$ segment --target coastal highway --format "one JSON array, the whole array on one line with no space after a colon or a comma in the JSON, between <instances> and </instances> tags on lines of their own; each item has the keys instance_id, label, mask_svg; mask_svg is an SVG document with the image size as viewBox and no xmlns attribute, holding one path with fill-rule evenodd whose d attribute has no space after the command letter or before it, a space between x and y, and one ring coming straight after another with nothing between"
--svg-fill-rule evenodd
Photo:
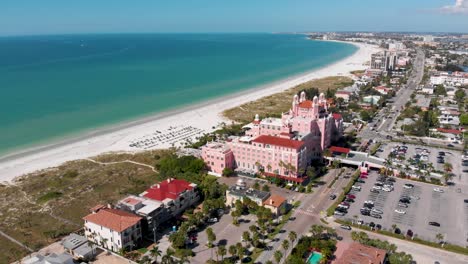
<instances>
[{"instance_id":1,"label":"coastal highway","mask_svg":"<svg viewBox=\"0 0 468 264\"><path fill-rule=\"evenodd\" d=\"M400 111L410 99L411 94L414 92L422 80L424 73L424 65L425 55L423 51L418 49L416 57L413 64L413 69L409 78L406 85L401 88L396 94L393 100L394 102L388 105L388 109L395 109L390 113L386 115L381 109L377 115L379 120L371 126L370 125L361 130L360 135L363 139L371 139L380 138L384 139L386 135L393 134L392 130L394 126ZM375 126L376 128L374 131L370 128Z\"/></svg>"}]
</instances>

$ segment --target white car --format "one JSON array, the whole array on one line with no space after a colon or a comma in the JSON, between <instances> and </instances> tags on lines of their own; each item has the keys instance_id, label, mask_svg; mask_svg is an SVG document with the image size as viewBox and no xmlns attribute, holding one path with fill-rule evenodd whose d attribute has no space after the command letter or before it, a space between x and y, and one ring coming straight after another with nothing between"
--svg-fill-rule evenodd
<instances>
[{"instance_id":1,"label":"white car","mask_svg":"<svg viewBox=\"0 0 468 264\"><path fill-rule=\"evenodd\" d=\"M393 190L391 188L385 187L381 189L386 192L390 192Z\"/></svg>"},{"instance_id":2,"label":"white car","mask_svg":"<svg viewBox=\"0 0 468 264\"><path fill-rule=\"evenodd\" d=\"M349 209L349 206L341 204L340 204L336 207L344 208L345 209Z\"/></svg>"},{"instance_id":3,"label":"white car","mask_svg":"<svg viewBox=\"0 0 468 264\"><path fill-rule=\"evenodd\" d=\"M443 193L444 191L442 189L438 188L434 188L434 191L439 193Z\"/></svg>"},{"instance_id":4,"label":"white car","mask_svg":"<svg viewBox=\"0 0 468 264\"><path fill-rule=\"evenodd\" d=\"M421 198L418 196L411 195L410 198L415 200L419 200Z\"/></svg>"},{"instance_id":5,"label":"white car","mask_svg":"<svg viewBox=\"0 0 468 264\"><path fill-rule=\"evenodd\" d=\"M380 209L373 208L371 211L371 212L379 214L383 214L383 211L379 210Z\"/></svg>"},{"instance_id":6,"label":"white car","mask_svg":"<svg viewBox=\"0 0 468 264\"><path fill-rule=\"evenodd\" d=\"M373 186L372 189L376 190L380 190L383 189L379 186Z\"/></svg>"},{"instance_id":7,"label":"white car","mask_svg":"<svg viewBox=\"0 0 468 264\"><path fill-rule=\"evenodd\" d=\"M408 184L404 184L403 187L407 189L411 189L415 186L412 184L406 183Z\"/></svg>"},{"instance_id":8,"label":"white car","mask_svg":"<svg viewBox=\"0 0 468 264\"><path fill-rule=\"evenodd\" d=\"M373 206L374 202L372 201L368 200L363 203L365 204L372 204Z\"/></svg>"},{"instance_id":9,"label":"white car","mask_svg":"<svg viewBox=\"0 0 468 264\"><path fill-rule=\"evenodd\" d=\"M361 191L359 190L361 190L361 186L357 186L353 185L352 188L352 189L357 190Z\"/></svg>"},{"instance_id":10,"label":"white car","mask_svg":"<svg viewBox=\"0 0 468 264\"><path fill-rule=\"evenodd\" d=\"M399 214L405 214L407 213L403 210L399 209L395 209L395 212Z\"/></svg>"}]
</instances>

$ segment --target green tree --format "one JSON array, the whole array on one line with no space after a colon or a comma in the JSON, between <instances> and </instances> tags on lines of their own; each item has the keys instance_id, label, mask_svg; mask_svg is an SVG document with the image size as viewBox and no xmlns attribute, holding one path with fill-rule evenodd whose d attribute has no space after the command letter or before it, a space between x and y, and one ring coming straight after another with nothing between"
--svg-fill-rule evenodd
<instances>
[{"instance_id":1,"label":"green tree","mask_svg":"<svg viewBox=\"0 0 468 264\"><path fill-rule=\"evenodd\" d=\"M413 263L413 259L412 255L408 254L407 254L404 252L395 252L397 253L389 254L388 259L389 264L409 264Z\"/></svg>"},{"instance_id":2,"label":"green tree","mask_svg":"<svg viewBox=\"0 0 468 264\"><path fill-rule=\"evenodd\" d=\"M278 250L274 252L274 257L276 262L279 263L280 263L281 259L283 258L283 254Z\"/></svg>"},{"instance_id":3,"label":"green tree","mask_svg":"<svg viewBox=\"0 0 468 264\"><path fill-rule=\"evenodd\" d=\"M155 246L150 250L150 254L154 261L156 262L158 257L160 257L162 253L162 251L156 246Z\"/></svg>"},{"instance_id":4,"label":"green tree","mask_svg":"<svg viewBox=\"0 0 468 264\"><path fill-rule=\"evenodd\" d=\"M253 189L258 190L260 189L260 185L258 181L256 181L253 186Z\"/></svg>"},{"instance_id":5,"label":"green tree","mask_svg":"<svg viewBox=\"0 0 468 264\"><path fill-rule=\"evenodd\" d=\"M227 168L224 168L222 172L222 176L229 177L234 175L234 171L230 168L226 167Z\"/></svg>"},{"instance_id":6,"label":"green tree","mask_svg":"<svg viewBox=\"0 0 468 264\"><path fill-rule=\"evenodd\" d=\"M439 84L441 85L437 85L434 90L434 94L440 96L438 95L443 95L443 96L447 95L446 90L444 86L445 85Z\"/></svg>"},{"instance_id":7,"label":"green tree","mask_svg":"<svg viewBox=\"0 0 468 264\"><path fill-rule=\"evenodd\" d=\"M322 234L324 230L324 227L321 225L312 225L310 229L310 231L312 234L312 236L316 237Z\"/></svg>"},{"instance_id":8,"label":"green tree","mask_svg":"<svg viewBox=\"0 0 468 264\"><path fill-rule=\"evenodd\" d=\"M245 250L242 244L243 243L238 242L236 245L236 247L237 255L240 261L242 262L243 259L245 254Z\"/></svg>"},{"instance_id":9,"label":"green tree","mask_svg":"<svg viewBox=\"0 0 468 264\"><path fill-rule=\"evenodd\" d=\"M266 192L270 192L270 187L266 184L265 183L262 187L262 191Z\"/></svg>"},{"instance_id":10,"label":"green tree","mask_svg":"<svg viewBox=\"0 0 468 264\"><path fill-rule=\"evenodd\" d=\"M213 247L213 243L216 239L216 236L211 227L208 227L206 230L207 237L208 241L208 245L210 248Z\"/></svg>"},{"instance_id":11,"label":"green tree","mask_svg":"<svg viewBox=\"0 0 468 264\"><path fill-rule=\"evenodd\" d=\"M226 254L226 247L224 245L220 245L217 250L217 254L221 256L222 257L222 261L224 261L224 257Z\"/></svg>"},{"instance_id":12,"label":"green tree","mask_svg":"<svg viewBox=\"0 0 468 264\"><path fill-rule=\"evenodd\" d=\"M235 245L230 245L228 249L229 254L234 257L237 257L237 249Z\"/></svg>"},{"instance_id":13,"label":"green tree","mask_svg":"<svg viewBox=\"0 0 468 264\"><path fill-rule=\"evenodd\" d=\"M287 251L289 248L289 240L283 240L282 245L283 250L284 248L284 255L286 255Z\"/></svg>"},{"instance_id":14,"label":"green tree","mask_svg":"<svg viewBox=\"0 0 468 264\"><path fill-rule=\"evenodd\" d=\"M288 235L288 237L292 244L294 244L294 243L297 238L297 233L293 231L290 231Z\"/></svg>"},{"instance_id":15,"label":"green tree","mask_svg":"<svg viewBox=\"0 0 468 264\"><path fill-rule=\"evenodd\" d=\"M246 243L250 242L251 238L250 240L250 233L248 231L244 231L242 234L242 238Z\"/></svg>"}]
</instances>

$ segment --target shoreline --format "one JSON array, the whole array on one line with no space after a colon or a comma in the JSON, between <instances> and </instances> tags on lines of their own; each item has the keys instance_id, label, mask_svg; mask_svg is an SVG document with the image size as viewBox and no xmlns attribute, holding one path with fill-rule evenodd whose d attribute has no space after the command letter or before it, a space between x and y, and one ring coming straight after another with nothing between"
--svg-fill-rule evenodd
<instances>
[{"instance_id":1,"label":"shoreline","mask_svg":"<svg viewBox=\"0 0 468 264\"><path fill-rule=\"evenodd\" d=\"M362 65L370 59L370 54L376 51L378 47L366 44L346 42L359 48L354 53L340 60L317 69L294 75L284 79L251 88L231 94L202 101L194 104L176 107L175 109L165 111L135 120L108 126L78 135L72 135L55 141L51 143L12 152L0 158L0 182L4 181L9 182L19 176L39 170L59 165L65 162L98 155L108 152L138 152L144 149L135 150L129 147L129 143L147 136L150 132L164 130L176 126L191 126L196 127L206 132L212 132L219 123L229 121L221 115L223 111L240 105L293 87L299 84L315 79L338 75L347 76L351 70L367 68ZM151 149L169 148L169 144L163 145Z\"/></svg>"}]
</instances>

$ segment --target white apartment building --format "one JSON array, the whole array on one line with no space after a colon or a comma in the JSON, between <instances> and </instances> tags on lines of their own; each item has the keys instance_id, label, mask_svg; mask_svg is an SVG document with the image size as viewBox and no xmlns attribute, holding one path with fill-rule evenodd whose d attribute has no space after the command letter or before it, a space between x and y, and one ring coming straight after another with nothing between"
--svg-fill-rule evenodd
<instances>
[{"instance_id":1,"label":"white apartment building","mask_svg":"<svg viewBox=\"0 0 468 264\"><path fill-rule=\"evenodd\" d=\"M139 244L142 239L141 222L141 217L124 211L99 205L91 209L92 213L84 217L85 224L84 222L85 235L89 241L101 246L112 251L117 252L123 249L127 250L131 250Z\"/></svg>"}]
</instances>

